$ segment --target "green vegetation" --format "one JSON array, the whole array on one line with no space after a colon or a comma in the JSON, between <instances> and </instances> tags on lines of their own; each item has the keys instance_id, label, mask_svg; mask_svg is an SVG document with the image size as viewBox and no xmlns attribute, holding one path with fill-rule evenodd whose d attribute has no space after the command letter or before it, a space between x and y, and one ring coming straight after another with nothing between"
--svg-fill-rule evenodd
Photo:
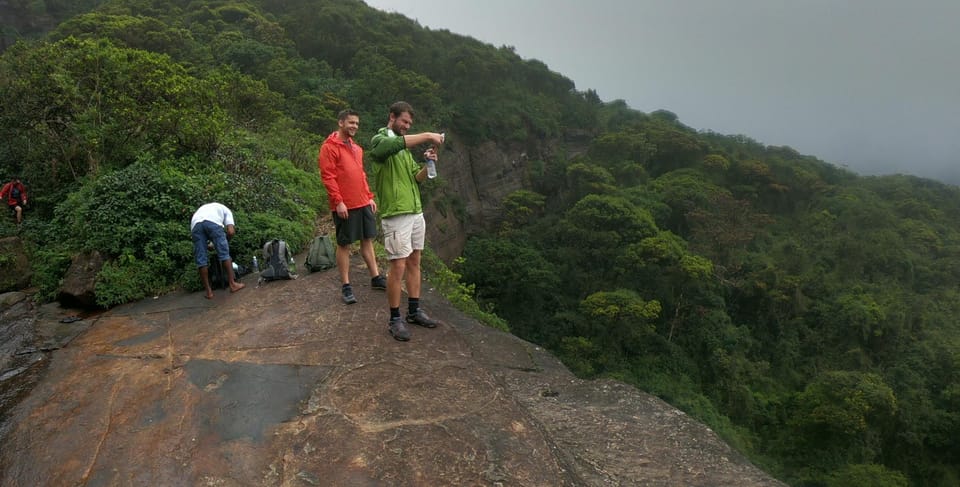
<instances>
[{"instance_id":1,"label":"green vegetation","mask_svg":"<svg viewBox=\"0 0 960 487\"><path fill-rule=\"evenodd\" d=\"M759 464L794 485L909 485L953 485L958 477L956 434L960 425L956 399L960 323L955 276L960 238L960 192L958 188L907 176L861 178L785 148L764 147L742 137L696 134L672 122L641 118L624 130L598 136L585 156L553 163L565 167L568 178L538 194L523 190L506 198L499 231L471 240L465 250L464 279L476 284L476 296L506 319L515 333L548 347L581 375L617 377L658 395L709 424ZM671 124L656 129L659 134L686 130L700 148L678 155L669 147L671 164L659 166L661 143L646 147L647 127ZM639 179L611 176L612 169L638 175Z\"/></svg>"},{"instance_id":2,"label":"green vegetation","mask_svg":"<svg viewBox=\"0 0 960 487\"><path fill-rule=\"evenodd\" d=\"M444 263L429 249L425 249L422 261L423 278L428 280L431 285L436 286L438 292L446 298L453 306L486 325L506 332L510 331L508 324L501 318L488 310L482 309L475 298L475 285L462 283L462 276ZM462 259L457 259L454 264L462 264Z\"/></svg>"},{"instance_id":3,"label":"green vegetation","mask_svg":"<svg viewBox=\"0 0 960 487\"><path fill-rule=\"evenodd\" d=\"M907 176L861 177L786 147L767 147L747 137L693 131L667 110L642 114L621 101L603 102L537 61L445 31L430 31L399 15L376 12L358 1L295 0L201 1L108 0L65 9L50 1L40 15L54 30L8 47L0 59L0 174L19 173L31 188L32 207L22 231L41 299L51 300L73 254L98 250L107 262L97 281L97 296L104 307L180 287L198 288L186 227L191 213L201 202L217 200L234 208L240 230L233 244L245 261L264 239L279 236L302 250L327 203L315 167L317 145L335 126L335 113L348 105L362 113L361 144L383 120L388 103L404 98L418 108L417 127L439 127L473 147L489 141L532 149L525 168L527 186L500 201L500 219L470 236L462 258L449 268L428 254L424 272L449 300L480 320L547 347L582 377L615 377L661 397L705 422L769 472L796 486L903 485L943 486L960 484L960 291L960 189ZM423 187L436 210L474 221L464 202L439 179ZM6 221L0 232L15 233Z\"/></svg>"}]
</instances>

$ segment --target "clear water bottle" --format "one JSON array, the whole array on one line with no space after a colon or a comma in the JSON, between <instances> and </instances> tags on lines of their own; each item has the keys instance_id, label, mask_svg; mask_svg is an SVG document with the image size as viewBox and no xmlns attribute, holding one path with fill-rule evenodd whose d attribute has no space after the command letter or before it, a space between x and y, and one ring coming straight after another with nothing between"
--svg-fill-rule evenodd
<instances>
[{"instance_id":1,"label":"clear water bottle","mask_svg":"<svg viewBox=\"0 0 960 487\"><path fill-rule=\"evenodd\" d=\"M258 272L260 271L257 257L254 255L252 259L252 268L253 272Z\"/></svg>"},{"instance_id":2,"label":"clear water bottle","mask_svg":"<svg viewBox=\"0 0 960 487\"><path fill-rule=\"evenodd\" d=\"M437 174L436 165L436 159L427 159L426 161L427 173L427 177L431 179L436 178ZM445 139L445 133L441 133L441 144ZM435 145L432 150L436 151L437 147Z\"/></svg>"}]
</instances>

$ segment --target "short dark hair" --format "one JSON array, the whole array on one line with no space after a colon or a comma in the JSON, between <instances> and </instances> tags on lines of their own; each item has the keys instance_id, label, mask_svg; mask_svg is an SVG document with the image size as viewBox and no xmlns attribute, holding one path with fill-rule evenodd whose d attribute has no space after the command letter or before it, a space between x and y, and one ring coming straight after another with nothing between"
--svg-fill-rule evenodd
<instances>
[{"instance_id":1,"label":"short dark hair","mask_svg":"<svg viewBox=\"0 0 960 487\"><path fill-rule=\"evenodd\" d=\"M389 111L390 115L398 117L404 113L409 113L412 118L415 114L413 108L409 103L402 101L397 101L390 106Z\"/></svg>"},{"instance_id":2,"label":"short dark hair","mask_svg":"<svg viewBox=\"0 0 960 487\"><path fill-rule=\"evenodd\" d=\"M346 120L349 116L355 116L359 117L359 113L355 110L347 108L339 112L338 117L338 121L342 121Z\"/></svg>"}]
</instances>

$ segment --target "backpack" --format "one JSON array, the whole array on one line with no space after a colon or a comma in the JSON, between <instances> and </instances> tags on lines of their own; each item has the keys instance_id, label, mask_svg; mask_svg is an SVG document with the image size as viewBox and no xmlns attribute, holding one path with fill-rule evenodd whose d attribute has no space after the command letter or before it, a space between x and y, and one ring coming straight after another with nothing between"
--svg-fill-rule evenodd
<instances>
[{"instance_id":1,"label":"backpack","mask_svg":"<svg viewBox=\"0 0 960 487\"><path fill-rule=\"evenodd\" d=\"M209 277L212 289L225 289L229 288L229 279L223 268L222 263L217 260L209 265ZM246 267L235 262L232 263L235 281L240 282L242 277L250 272L249 268Z\"/></svg>"},{"instance_id":2,"label":"backpack","mask_svg":"<svg viewBox=\"0 0 960 487\"><path fill-rule=\"evenodd\" d=\"M221 262L217 258L213 258L208 267L209 282L210 280L212 290L225 289L229 287L229 283Z\"/></svg>"},{"instance_id":3,"label":"backpack","mask_svg":"<svg viewBox=\"0 0 960 487\"><path fill-rule=\"evenodd\" d=\"M336 265L336 255L334 246L329 236L325 234L324 235L316 236L311 243L307 257L305 262L305 266L310 272L328 270Z\"/></svg>"},{"instance_id":4,"label":"backpack","mask_svg":"<svg viewBox=\"0 0 960 487\"><path fill-rule=\"evenodd\" d=\"M264 265L259 277L267 281L292 278L288 263L291 259L289 250L284 240L274 239L265 243L263 247L263 255Z\"/></svg>"}]
</instances>

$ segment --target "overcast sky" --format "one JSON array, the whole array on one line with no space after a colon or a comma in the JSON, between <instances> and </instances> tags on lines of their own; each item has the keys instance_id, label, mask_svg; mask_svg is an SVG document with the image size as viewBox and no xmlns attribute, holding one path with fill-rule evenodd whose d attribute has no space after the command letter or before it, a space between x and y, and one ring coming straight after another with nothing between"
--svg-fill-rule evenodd
<instances>
[{"instance_id":1,"label":"overcast sky","mask_svg":"<svg viewBox=\"0 0 960 487\"><path fill-rule=\"evenodd\" d=\"M688 127L728 134L742 134L768 145L784 145L863 174L908 173L960 183L960 0L407 0L365 0L368 5L389 12L398 12L433 30L446 29L497 46L513 46L520 57L538 59L574 82L578 90L595 89L604 102L622 98L632 107L648 113L661 108L674 112Z\"/></svg>"}]
</instances>

